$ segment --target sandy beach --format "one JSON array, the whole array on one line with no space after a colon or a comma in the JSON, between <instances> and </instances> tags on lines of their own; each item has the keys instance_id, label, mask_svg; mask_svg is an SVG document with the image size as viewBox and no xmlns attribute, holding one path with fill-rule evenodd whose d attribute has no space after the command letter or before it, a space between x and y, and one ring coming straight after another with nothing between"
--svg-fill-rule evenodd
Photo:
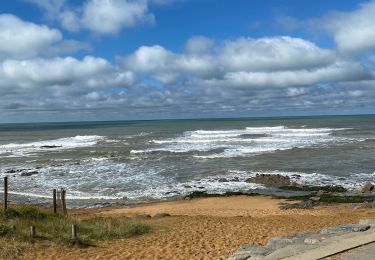
<instances>
[{"instance_id":1,"label":"sandy beach","mask_svg":"<svg viewBox=\"0 0 375 260\"><path fill-rule=\"evenodd\" d=\"M222 198L206 198L139 205L128 208L81 209L71 210L70 214L80 218L99 216L106 217L135 217L153 226L153 232L135 238L115 240L103 242L97 242L95 247L80 248L52 245L47 242L39 242L25 248L21 256L22 259L225 259L243 244L263 245L272 237L305 231L315 231L323 227L347 223L357 223L359 219L375 217L375 210L369 209L353 210L353 205L348 204L344 205L322 206L310 209L279 210L278 205L286 201L267 197L260 197L234 196ZM153 217L161 213L167 213L172 216L158 217ZM146 215L154 216L147 219Z\"/></svg>"}]
</instances>

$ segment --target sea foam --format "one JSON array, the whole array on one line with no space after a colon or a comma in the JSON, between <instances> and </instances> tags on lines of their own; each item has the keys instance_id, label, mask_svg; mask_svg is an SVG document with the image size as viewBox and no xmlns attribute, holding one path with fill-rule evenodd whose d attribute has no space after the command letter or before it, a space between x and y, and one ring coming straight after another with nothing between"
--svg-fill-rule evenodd
<instances>
[{"instance_id":1,"label":"sea foam","mask_svg":"<svg viewBox=\"0 0 375 260\"><path fill-rule=\"evenodd\" d=\"M243 129L213 130L204 130L186 131L180 136L172 138L162 139L154 139L150 141L151 148L140 150L133 150L130 152L134 154L160 152L181 153L194 152L205 152L216 151L221 148L223 151L218 153L214 152L207 154L193 154L195 158L209 159L247 156L257 154L266 153L295 148L302 148L332 142L341 142L349 139L331 135L337 131L345 130L348 128L290 128L283 126L276 126L274 127L247 127Z\"/></svg>"},{"instance_id":2,"label":"sea foam","mask_svg":"<svg viewBox=\"0 0 375 260\"><path fill-rule=\"evenodd\" d=\"M100 140L104 140L106 137L95 135L88 135L82 136L78 136L62 138L51 140L44 140L35 142L25 143L12 143L8 144L0 145L0 156L7 154L7 156L29 156L33 154L38 152L51 151L51 147L54 150L61 150L74 149L83 147L87 147L96 145Z\"/></svg>"}]
</instances>

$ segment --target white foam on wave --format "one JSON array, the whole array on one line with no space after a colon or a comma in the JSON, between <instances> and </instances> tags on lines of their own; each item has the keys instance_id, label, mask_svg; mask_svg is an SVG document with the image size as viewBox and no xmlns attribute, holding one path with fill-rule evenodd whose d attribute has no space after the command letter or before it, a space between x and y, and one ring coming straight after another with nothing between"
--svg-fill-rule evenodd
<instances>
[{"instance_id":1,"label":"white foam on wave","mask_svg":"<svg viewBox=\"0 0 375 260\"><path fill-rule=\"evenodd\" d=\"M6 156L29 156L35 153L39 152L55 150L63 150L94 146L101 140L103 140L106 138L104 136L92 135L88 135L84 136L78 136L62 138L57 139L53 140L45 140L27 143L13 143L2 145L0 145L0 155L8 154Z\"/></svg>"},{"instance_id":2,"label":"white foam on wave","mask_svg":"<svg viewBox=\"0 0 375 260\"><path fill-rule=\"evenodd\" d=\"M126 163L121 163L115 162L107 158L102 158L89 158L80 160L78 164L76 160L65 161L60 164L50 165L36 170L39 172L34 175L25 177L19 172L12 175L12 182L18 184L12 188L13 194L29 197L42 198L51 198L52 190L58 188L65 188L67 191L67 198L78 200L109 200L122 199L123 195L123 191L143 190L149 187L157 187L166 182L166 177L157 174L160 172L156 169L142 168L136 168ZM0 177L7 176L6 169L0 167Z\"/></svg>"},{"instance_id":3,"label":"white foam on wave","mask_svg":"<svg viewBox=\"0 0 375 260\"><path fill-rule=\"evenodd\" d=\"M50 199L52 194L52 190L60 187L67 189L67 198L73 200L122 200L126 199L130 202L137 202L168 199L173 197L186 195L195 190L200 190L213 193L218 193L235 190L250 190L263 187L262 185L243 182L234 183L221 183L211 177L189 180L180 182L176 180L174 176L168 176L162 173L164 169L156 167L151 168L142 164L132 165L125 162L121 163L113 161L107 158L82 159L78 165L75 160L69 161L61 161L61 164L46 166L38 170L39 173L28 177L22 176L20 172L12 175L12 182L18 184L12 188L12 194L33 198ZM0 177L6 176L6 169L0 168Z\"/></svg>"},{"instance_id":4,"label":"white foam on wave","mask_svg":"<svg viewBox=\"0 0 375 260\"><path fill-rule=\"evenodd\" d=\"M159 187L154 186L143 190L122 193L127 199L132 200L138 201L157 200L163 200L171 198L184 196L189 194L194 191L203 191L209 193L222 194L229 191L249 191L257 189L263 189L267 188L264 185L244 182L245 181L237 182L218 182L216 178L204 178L199 180L193 180L188 182L182 183L177 183L172 186L168 185L159 186Z\"/></svg>"},{"instance_id":5,"label":"white foam on wave","mask_svg":"<svg viewBox=\"0 0 375 260\"><path fill-rule=\"evenodd\" d=\"M337 142L348 141L350 139L331 135L337 131L346 130L349 128L290 128L283 126L276 126L272 127L247 127L243 129L213 130L204 130L188 131L177 137L150 141L151 148L140 150L131 150L132 154L159 152L183 153L190 152L208 152L214 150L221 149L225 151L206 154L197 154L193 157L206 159L247 156L251 155L295 148L303 148L330 142Z\"/></svg>"},{"instance_id":6,"label":"white foam on wave","mask_svg":"<svg viewBox=\"0 0 375 260\"><path fill-rule=\"evenodd\" d=\"M113 161L107 158L82 159L78 165L75 161L66 161L62 164L48 166L38 169L39 173L26 178L17 173L12 178L12 182L17 183L12 189L12 194L16 194L21 196L45 199L50 199L52 190L61 187L66 188L68 199L80 201L85 200L97 201L104 200L117 200L133 202L140 202L166 199L183 196L197 190L209 193L224 193L228 191L238 191L249 192L260 189L268 189L264 185L246 182L248 178L261 174L278 174L290 177L293 182L308 185L340 185L349 189L355 189L365 181L374 181L375 174L357 174L350 176L337 176L320 173L312 173L277 171L256 171L230 170L224 174L200 178L196 177L189 180L178 181L172 176L166 176L161 168L144 166L142 163L133 165ZM0 170L0 177L6 176L5 169ZM219 178L226 178L227 182L219 182Z\"/></svg>"}]
</instances>

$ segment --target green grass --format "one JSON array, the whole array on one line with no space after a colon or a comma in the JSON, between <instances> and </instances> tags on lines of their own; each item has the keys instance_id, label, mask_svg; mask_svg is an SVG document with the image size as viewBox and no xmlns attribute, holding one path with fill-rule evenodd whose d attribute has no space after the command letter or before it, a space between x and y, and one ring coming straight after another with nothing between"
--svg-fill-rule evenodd
<instances>
[{"instance_id":1,"label":"green grass","mask_svg":"<svg viewBox=\"0 0 375 260\"><path fill-rule=\"evenodd\" d=\"M10 227L6 225L2 224L0 224L0 236L3 236L8 235L12 233L13 233L13 229Z\"/></svg>"},{"instance_id":2,"label":"green grass","mask_svg":"<svg viewBox=\"0 0 375 260\"><path fill-rule=\"evenodd\" d=\"M194 191L184 197L184 199L188 198L189 199L201 198L218 197L226 197L243 195L246 196L256 196L259 194L252 193L238 192L234 192L216 193L209 193L202 191Z\"/></svg>"},{"instance_id":3,"label":"green grass","mask_svg":"<svg viewBox=\"0 0 375 260\"><path fill-rule=\"evenodd\" d=\"M334 192L345 192L347 191L344 187L340 186L334 186L330 185L322 186L300 186L292 185L290 186L286 186L280 187L280 189L292 191L315 191Z\"/></svg>"},{"instance_id":4,"label":"green grass","mask_svg":"<svg viewBox=\"0 0 375 260\"><path fill-rule=\"evenodd\" d=\"M58 243L69 243L71 236L71 227L74 223L77 227L78 239L85 244L90 244L95 241L100 240L106 240L124 238L128 238L148 233L151 231L151 227L146 224L126 218L93 218L84 220L53 214L35 207L27 206L9 208L5 211L0 207L0 237L8 237L23 241L33 241L39 239L51 241ZM30 238L30 226L36 226L36 238Z\"/></svg>"},{"instance_id":5,"label":"green grass","mask_svg":"<svg viewBox=\"0 0 375 260\"><path fill-rule=\"evenodd\" d=\"M360 196L362 195L354 196L342 196L328 195L324 195L320 197L320 202L333 203L356 203L371 202L375 201L375 196Z\"/></svg>"}]
</instances>

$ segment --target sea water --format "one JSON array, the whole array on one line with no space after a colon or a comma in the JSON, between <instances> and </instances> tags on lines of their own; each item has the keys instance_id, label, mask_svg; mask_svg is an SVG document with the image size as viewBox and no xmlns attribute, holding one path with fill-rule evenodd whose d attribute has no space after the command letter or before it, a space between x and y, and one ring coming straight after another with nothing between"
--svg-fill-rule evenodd
<instances>
[{"instance_id":1,"label":"sea water","mask_svg":"<svg viewBox=\"0 0 375 260\"><path fill-rule=\"evenodd\" d=\"M267 174L279 174L291 177L296 183L315 185L341 185L349 189L355 189L365 181L375 181L375 115L364 115L360 116L337 116L230 119L94 122L15 124L0 124L0 177L9 176L10 200L26 202L48 202L54 188L66 188L68 203L72 206L89 206L116 203L127 204L178 198L197 190L212 193L220 193L228 191L261 191L266 194L271 188L258 184L245 182L248 178L260 173ZM219 178L226 178L228 182L219 182Z\"/></svg>"}]
</instances>

